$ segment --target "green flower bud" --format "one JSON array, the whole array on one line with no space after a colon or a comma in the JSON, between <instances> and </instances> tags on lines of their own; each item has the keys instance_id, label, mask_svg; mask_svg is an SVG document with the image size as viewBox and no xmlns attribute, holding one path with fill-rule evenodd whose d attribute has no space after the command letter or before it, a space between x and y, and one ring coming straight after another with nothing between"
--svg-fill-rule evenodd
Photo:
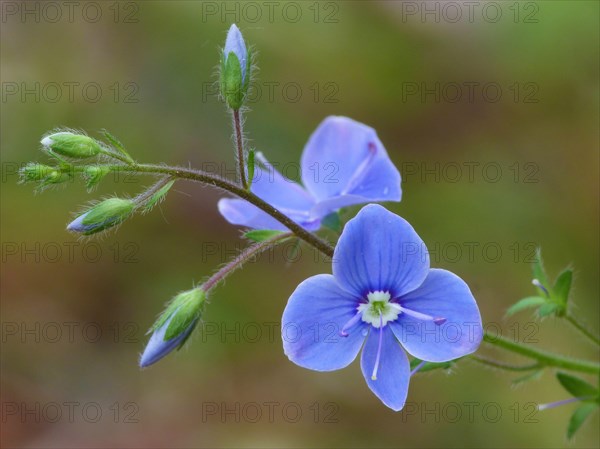
<instances>
[{"instance_id":1,"label":"green flower bud","mask_svg":"<svg viewBox=\"0 0 600 449\"><path fill-rule=\"evenodd\" d=\"M77 134L70 132L59 132L47 136L42 139L41 143L46 149L62 156L79 159L92 157L97 155L103 150L98 142L90 137L82 134Z\"/></svg>"},{"instance_id":2,"label":"green flower bud","mask_svg":"<svg viewBox=\"0 0 600 449\"><path fill-rule=\"evenodd\" d=\"M68 230L86 235L94 234L117 225L121 223L131 215L135 207L135 202L131 200L116 198L110 198L101 202L88 211L78 217L67 226Z\"/></svg>"},{"instance_id":3,"label":"green flower bud","mask_svg":"<svg viewBox=\"0 0 600 449\"><path fill-rule=\"evenodd\" d=\"M30 163L23 167L20 171L21 182L40 182L42 186L50 184L56 184L68 181L72 178L72 171L67 167L59 168L37 163Z\"/></svg>"},{"instance_id":4,"label":"green flower bud","mask_svg":"<svg viewBox=\"0 0 600 449\"><path fill-rule=\"evenodd\" d=\"M57 168L46 165L35 163L28 163L25 167L21 168L20 173L21 178L23 182L29 182L42 181L51 176L57 173Z\"/></svg>"},{"instance_id":5,"label":"green flower bud","mask_svg":"<svg viewBox=\"0 0 600 449\"><path fill-rule=\"evenodd\" d=\"M84 168L83 174L86 180L86 185L88 189L92 189L94 187L101 181L104 176L110 172L110 168L106 166L88 166Z\"/></svg>"}]
</instances>

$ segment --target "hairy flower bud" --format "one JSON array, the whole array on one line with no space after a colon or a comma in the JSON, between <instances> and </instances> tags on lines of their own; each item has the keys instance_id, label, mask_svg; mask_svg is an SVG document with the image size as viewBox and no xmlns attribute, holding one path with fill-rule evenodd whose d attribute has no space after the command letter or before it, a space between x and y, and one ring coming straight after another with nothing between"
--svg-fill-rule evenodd
<instances>
[{"instance_id":1,"label":"hairy flower bud","mask_svg":"<svg viewBox=\"0 0 600 449\"><path fill-rule=\"evenodd\" d=\"M51 166L35 163L29 163L20 170L20 175L23 182L42 181L48 178L53 176L57 172L56 168Z\"/></svg>"},{"instance_id":2,"label":"hairy flower bud","mask_svg":"<svg viewBox=\"0 0 600 449\"><path fill-rule=\"evenodd\" d=\"M71 231L81 233L85 235L91 235L112 227L118 225L130 216L135 207L135 203L131 200L116 198L110 198L101 202L83 214L79 216L68 225L67 229Z\"/></svg>"},{"instance_id":3,"label":"hairy flower bud","mask_svg":"<svg viewBox=\"0 0 600 449\"><path fill-rule=\"evenodd\" d=\"M59 155L71 158L83 159L98 155L102 149L99 143L91 137L81 134L77 134L70 132L59 132L46 136L41 140L41 144L47 149Z\"/></svg>"},{"instance_id":4,"label":"hairy flower bud","mask_svg":"<svg viewBox=\"0 0 600 449\"><path fill-rule=\"evenodd\" d=\"M178 294L171 302L167 308L158 319L152 328L153 333L140 359L140 367L144 368L157 362L175 349L181 348L196 326L200 318L206 298L206 293L201 286Z\"/></svg>"},{"instance_id":5,"label":"hairy flower bud","mask_svg":"<svg viewBox=\"0 0 600 449\"><path fill-rule=\"evenodd\" d=\"M249 84L251 65L251 58L240 30L233 24L229 29L221 60L220 86L222 94L230 108L237 110L242 106Z\"/></svg>"}]
</instances>

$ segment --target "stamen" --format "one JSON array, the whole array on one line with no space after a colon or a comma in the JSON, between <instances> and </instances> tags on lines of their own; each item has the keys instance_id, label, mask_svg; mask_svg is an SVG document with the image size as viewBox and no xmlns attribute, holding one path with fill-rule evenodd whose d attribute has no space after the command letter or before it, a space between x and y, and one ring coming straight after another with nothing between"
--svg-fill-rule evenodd
<instances>
[{"instance_id":1,"label":"stamen","mask_svg":"<svg viewBox=\"0 0 600 449\"><path fill-rule=\"evenodd\" d=\"M583 397L583 398L578 397L574 397L576 398L572 398L555 402L546 404L539 404L538 406L538 410L540 411L553 408L556 407L585 399L587 398Z\"/></svg>"},{"instance_id":2,"label":"stamen","mask_svg":"<svg viewBox=\"0 0 600 449\"><path fill-rule=\"evenodd\" d=\"M348 321L343 327L338 334L342 337L346 337L349 335L347 331L350 328L356 324L360 319L362 315L362 311L358 311L355 316Z\"/></svg>"},{"instance_id":3,"label":"stamen","mask_svg":"<svg viewBox=\"0 0 600 449\"><path fill-rule=\"evenodd\" d=\"M532 282L532 284L542 290L548 297L550 296L548 291L541 283L538 279L533 279Z\"/></svg>"},{"instance_id":4,"label":"stamen","mask_svg":"<svg viewBox=\"0 0 600 449\"><path fill-rule=\"evenodd\" d=\"M379 335L378 350L375 363L374 369L372 373L371 379L374 381L377 380L377 373L380 361L382 347L383 333L383 316L381 312L380 313L380 320Z\"/></svg>"},{"instance_id":5,"label":"stamen","mask_svg":"<svg viewBox=\"0 0 600 449\"><path fill-rule=\"evenodd\" d=\"M422 361L410 372L410 376L412 376L418 372L426 363L426 361Z\"/></svg>"},{"instance_id":6,"label":"stamen","mask_svg":"<svg viewBox=\"0 0 600 449\"><path fill-rule=\"evenodd\" d=\"M443 317L435 317L428 315L397 305L400 311L414 318L425 321L433 321L435 325L441 325L445 323L447 319Z\"/></svg>"}]
</instances>

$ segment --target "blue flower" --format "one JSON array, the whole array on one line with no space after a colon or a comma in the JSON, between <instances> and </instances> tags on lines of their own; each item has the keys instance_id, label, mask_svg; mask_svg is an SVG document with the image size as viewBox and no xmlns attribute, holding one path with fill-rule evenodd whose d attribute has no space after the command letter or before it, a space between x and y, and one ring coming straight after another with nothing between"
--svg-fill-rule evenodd
<instances>
[{"instance_id":1,"label":"blue flower","mask_svg":"<svg viewBox=\"0 0 600 449\"><path fill-rule=\"evenodd\" d=\"M252 192L307 229L314 230L319 228L324 217L342 207L378 201L401 201L400 174L389 158L374 129L346 117L330 116L323 121L312 135L304 149L301 161L301 177L304 187L285 178L262 158L263 169L256 168L252 184ZM283 225L253 205L241 199L221 199L218 206L220 212L230 223L257 229L287 230Z\"/></svg>"},{"instance_id":2,"label":"blue flower","mask_svg":"<svg viewBox=\"0 0 600 449\"><path fill-rule=\"evenodd\" d=\"M240 65L242 76L242 81L245 81L248 54L246 44L240 31L236 25L232 24L228 32L226 39L225 46L223 51L225 60L227 60L232 52L237 58Z\"/></svg>"},{"instance_id":3,"label":"blue flower","mask_svg":"<svg viewBox=\"0 0 600 449\"><path fill-rule=\"evenodd\" d=\"M362 347L361 368L368 385L386 406L397 411L403 408L407 396L410 373L410 365L404 349L413 356L424 361L443 362L458 358L476 351L482 339L481 319L475 299L464 281L452 273L441 269L430 269L428 252L423 242L408 222L378 205L367 205L345 227L336 247L332 263L333 275L322 274L309 278L300 284L290 298L282 317L282 332L284 351L290 360L302 367L319 371L330 371L344 368L355 359Z\"/></svg>"}]
</instances>

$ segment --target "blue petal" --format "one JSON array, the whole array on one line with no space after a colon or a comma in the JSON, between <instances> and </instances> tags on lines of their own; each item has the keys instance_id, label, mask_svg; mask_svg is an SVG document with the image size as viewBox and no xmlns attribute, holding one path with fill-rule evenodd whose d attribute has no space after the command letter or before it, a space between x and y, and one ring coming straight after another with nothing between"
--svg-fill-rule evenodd
<instances>
[{"instance_id":1,"label":"blue petal","mask_svg":"<svg viewBox=\"0 0 600 449\"><path fill-rule=\"evenodd\" d=\"M264 167L256 166L251 189L253 193L299 224L312 231L320 228L320 220L310 216L310 211L314 204L314 199L298 184L285 178L263 158ZM218 206L220 212L230 223L258 229L288 230L283 225L260 209L244 200L238 199L221 199Z\"/></svg>"},{"instance_id":2,"label":"blue petal","mask_svg":"<svg viewBox=\"0 0 600 449\"><path fill-rule=\"evenodd\" d=\"M167 341L164 340L165 333L172 319L175 314L173 314L160 328L154 331L140 359L139 365L143 368L147 367L157 362L179 346L189 335L192 332L196 325L198 320L193 321L186 330L177 336Z\"/></svg>"},{"instance_id":3,"label":"blue petal","mask_svg":"<svg viewBox=\"0 0 600 449\"><path fill-rule=\"evenodd\" d=\"M435 317L445 318L446 322L439 326L430 321L422 321L401 313L397 321L390 324L396 336L410 354L422 360L433 362L442 362L452 360L474 352L480 345L482 338L482 326L481 317L475 300L466 283L460 278L451 272L440 269L431 269L428 276L421 287L399 298L400 305L414 311Z\"/></svg>"},{"instance_id":4,"label":"blue petal","mask_svg":"<svg viewBox=\"0 0 600 449\"><path fill-rule=\"evenodd\" d=\"M401 410L404 406L407 397L410 375L410 365L407 357L393 333L387 325L381 329L372 327L362 352L361 363L362 372L369 387L378 398L388 407L396 411ZM377 375L377 380L373 380L372 376L376 361L379 344L380 332L383 332L382 339L382 345Z\"/></svg>"},{"instance_id":5,"label":"blue petal","mask_svg":"<svg viewBox=\"0 0 600 449\"><path fill-rule=\"evenodd\" d=\"M350 364L356 357L365 338L364 332L368 326L361 321L349 329L347 338L338 335L347 322L357 314L358 300L340 288L332 276L323 274L311 277L301 283L290 297L282 318L282 336L284 351L290 360L300 366L317 371L330 371L340 369Z\"/></svg>"},{"instance_id":6,"label":"blue petal","mask_svg":"<svg viewBox=\"0 0 600 449\"><path fill-rule=\"evenodd\" d=\"M366 206L352 219L347 223L337 244L332 265L334 275L340 286L364 298L367 293L379 290L389 292L393 298L413 290L420 286L429 272L429 255L424 243L407 221L378 205L373 204Z\"/></svg>"},{"instance_id":7,"label":"blue petal","mask_svg":"<svg viewBox=\"0 0 600 449\"><path fill-rule=\"evenodd\" d=\"M355 200L348 204L357 204L372 201L401 201L400 174L389 158L385 149L374 129L351 119L344 117L331 116L324 120L310 138L303 152L301 163L303 184L319 202L350 194Z\"/></svg>"},{"instance_id":8,"label":"blue petal","mask_svg":"<svg viewBox=\"0 0 600 449\"><path fill-rule=\"evenodd\" d=\"M240 63L242 74L242 81L246 80L245 79L247 60L247 49L242 35L240 31L236 25L232 24L228 32L225 44L224 51L225 59L229 56L230 52L233 52L237 57Z\"/></svg>"}]
</instances>

